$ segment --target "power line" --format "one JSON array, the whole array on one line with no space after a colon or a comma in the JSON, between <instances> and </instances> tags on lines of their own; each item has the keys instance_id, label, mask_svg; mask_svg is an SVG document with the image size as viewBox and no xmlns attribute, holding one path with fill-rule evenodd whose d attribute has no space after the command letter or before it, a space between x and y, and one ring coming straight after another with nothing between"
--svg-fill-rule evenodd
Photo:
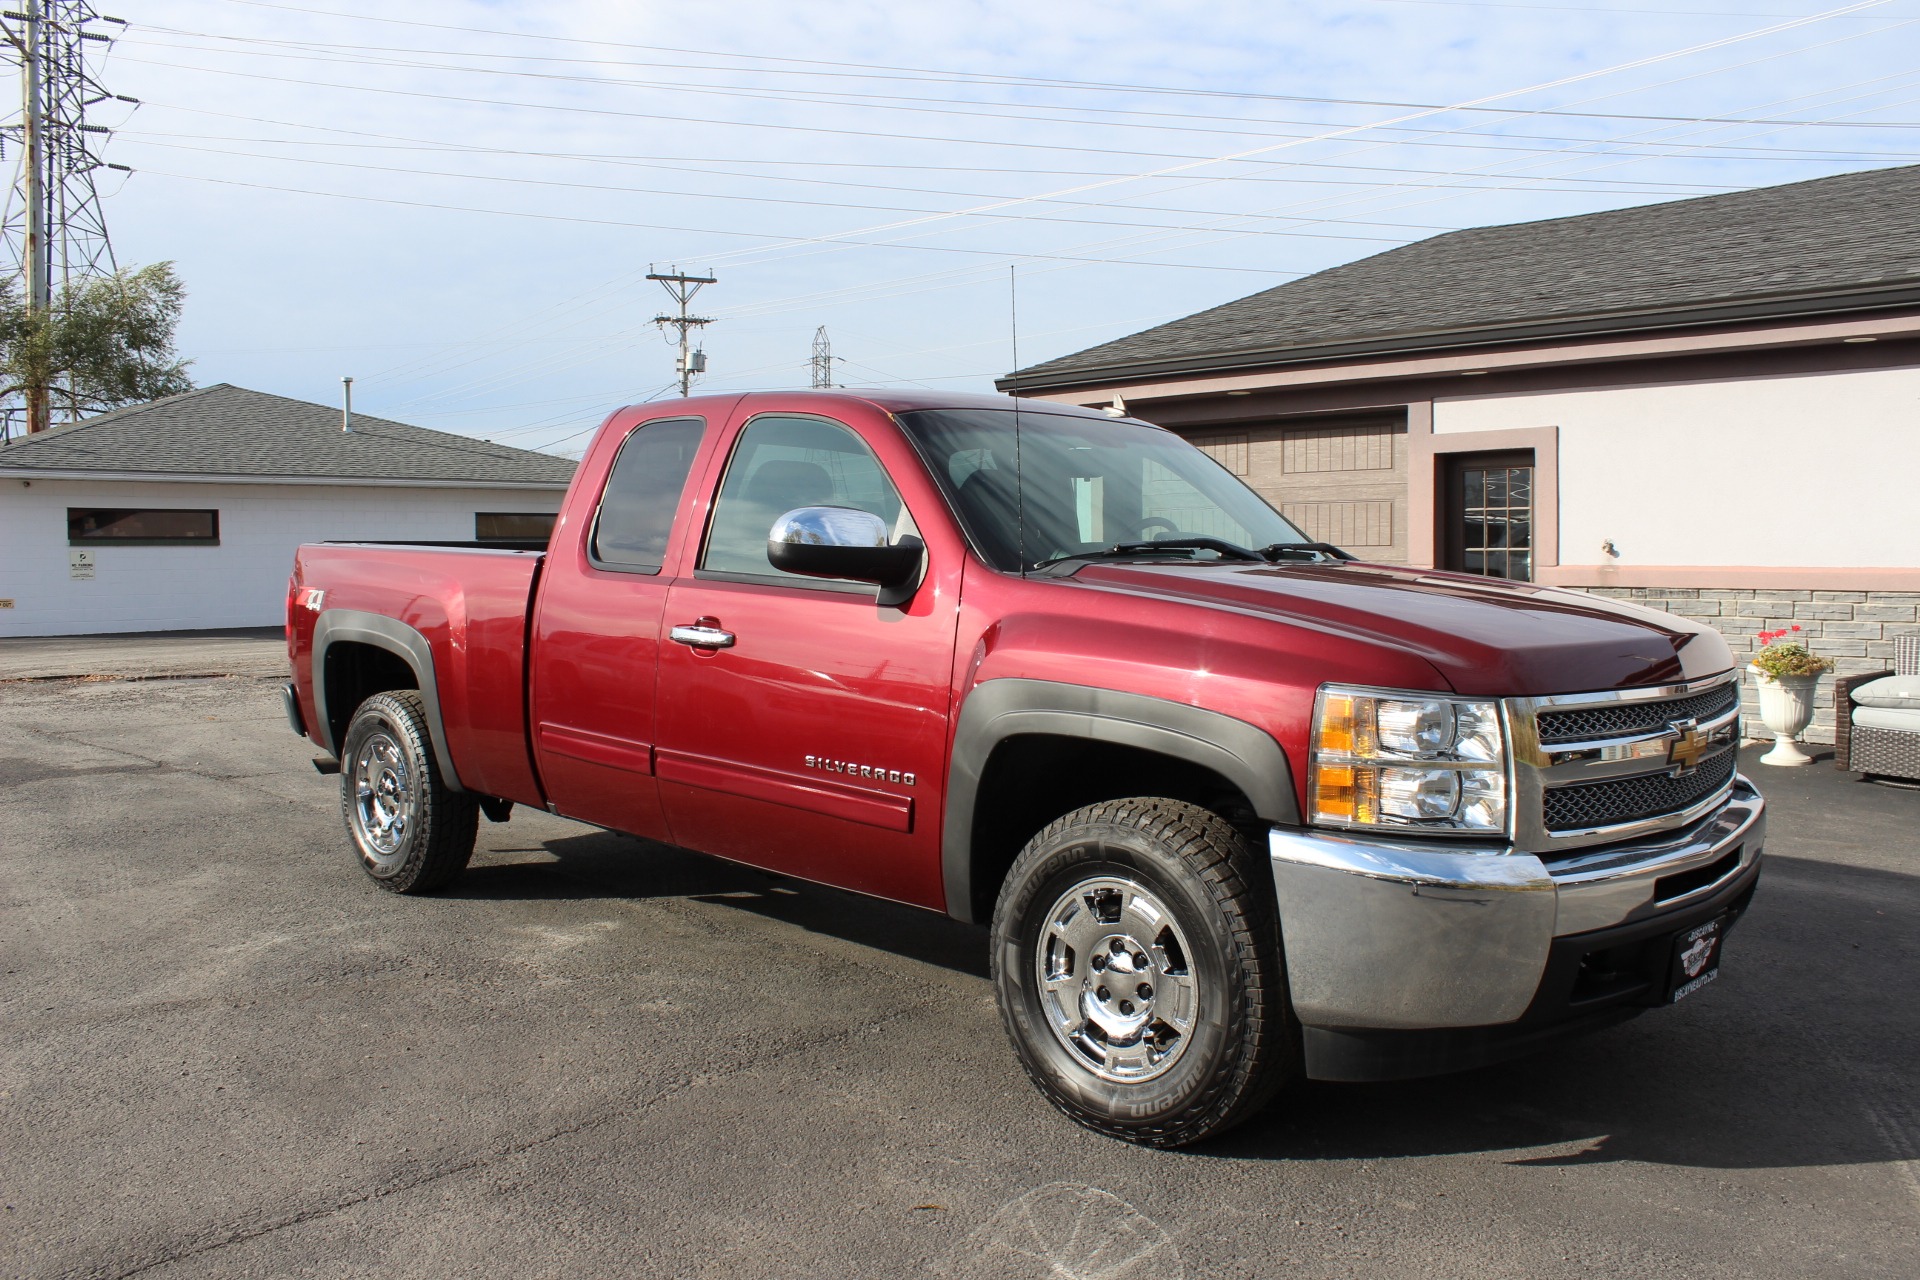
<instances>
[{"instance_id":1,"label":"power line","mask_svg":"<svg viewBox=\"0 0 1920 1280\"><path fill-rule=\"evenodd\" d=\"M783 91L803 98L780 96L762 86L664 80L634 80L408 60L398 57L353 57L334 51L569 63L575 65L742 72L753 75L784 75L826 79L907 79L916 84L948 83L983 87L979 81L953 78L876 76L844 71L783 71L763 68L641 63L453 50L429 50L204 33L158 26L147 30L190 37L187 43L141 39L135 42L155 48L322 62L330 65L395 67L630 88L671 90L845 106L905 103L939 103L941 114L980 115L979 107L1017 105L1030 112L1066 111L1152 119L1319 128L1326 122L1031 102L1013 104L962 98L859 93L836 89L793 88ZM1278 95L1039 81L1038 87L1117 93L1203 93L1239 101L1275 101L1306 105L1422 110L1440 109L1445 104L1300 95ZM1555 118L1681 124L1709 123L1742 124L1773 122L1725 116L1674 116L1544 109L1529 114ZM1847 128L1916 130L1920 121L1868 121ZM1062 120L1066 123L1142 128L1136 121ZM1463 107L1445 109L1492 115L1511 114L1503 108ZM992 117L1028 120L1045 118L1030 114ZM1893 26L1904 20L1889 16L1874 18ZM1185 130L1214 134L1236 130ZM191 40L213 40L218 44L195 43ZM284 52L298 49L318 51L311 53Z\"/></svg>"},{"instance_id":2,"label":"power line","mask_svg":"<svg viewBox=\"0 0 1920 1280\"><path fill-rule=\"evenodd\" d=\"M1569 143L1594 144L1604 140L1541 134L1507 134L1461 128L1438 130L1404 128L1405 122L1451 113L1461 108L1453 106L1427 107L1389 120L1351 123L1320 132L1283 135L1288 141L1218 158L1185 153L989 138L922 134L723 118L496 98L320 80L179 62L123 57L121 61L197 73L353 92L545 112L826 135L1090 154L1176 159L1212 163L1277 163L1256 158L1284 147L1366 132L1396 132L1412 134L1408 144L1478 149L1541 150L1516 144L1531 142L1554 144L1546 149L1559 150ZM1816 158L1904 158L1910 153L1798 148L1792 154ZM1778 32L1794 24L1783 24L1650 59L1654 62ZM697 89L675 90L744 98L749 101L790 101L758 93ZM1575 82L1578 76L1475 101L1491 101ZM1270 137L1271 131L1203 130L1212 135ZM1644 60L1585 74L1596 76L1646 65ZM1476 141L1434 142L1431 137L1461 137ZM1504 114L1535 115L1541 112L1509 108ZM1100 125L1099 121L1059 121L1063 124ZM941 112L979 118L983 112ZM1029 121L1033 118L1009 115L996 118ZM1891 0L1861 0L1865 4L1885 4ZM915 110L919 108L881 107L893 110ZM1805 21L1814 21L1827 15L1814 15Z\"/></svg>"}]
</instances>

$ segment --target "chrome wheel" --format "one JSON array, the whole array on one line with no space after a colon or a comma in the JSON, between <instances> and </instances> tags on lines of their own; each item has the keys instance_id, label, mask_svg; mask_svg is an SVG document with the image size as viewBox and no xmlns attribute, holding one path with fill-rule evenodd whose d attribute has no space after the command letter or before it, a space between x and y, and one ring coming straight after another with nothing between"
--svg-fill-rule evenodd
<instances>
[{"instance_id":1,"label":"chrome wheel","mask_svg":"<svg viewBox=\"0 0 1920 1280\"><path fill-rule=\"evenodd\" d=\"M397 740L382 728L369 735L360 745L351 764L355 799L351 812L359 849L374 875L390 875L401 866L407 839L418 818L418 799L412 772Z\"/></svg>"},{"instance_id":2,"label":"chrome wheel","mask_svg":"<svg viewBox=\"0 0 1920 1280\"><path fill-rule=\"evenodd\" d=\"M1078 883L1058 898L1044 918L1044 934L1035 952L1040 1003L1052 1032L1081 1065L1105 1080L1130 1084L1152 1079L1171 1069L1190 1043L1199 1002L1190 949L1170 910L1142 885L1127 878L1097 877Z\"/></svg>"}]
</instances>

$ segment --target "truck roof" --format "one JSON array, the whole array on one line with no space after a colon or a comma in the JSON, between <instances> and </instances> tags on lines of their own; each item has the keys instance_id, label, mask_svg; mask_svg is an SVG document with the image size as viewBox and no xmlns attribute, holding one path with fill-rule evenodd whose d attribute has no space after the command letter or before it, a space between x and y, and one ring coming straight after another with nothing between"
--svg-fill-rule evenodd
<instances>
[{"instance_id":1,"label":"truck roof","mask_svg":"<svg viewBox=\"0 0 1920 1280\"><path fill-rule=\"evenodd\" d=\"M937 409L1012 409L1017 405L1024 411L1108 419L1106 412L1061 402L1003 395L937 391L857 388L838 388L829 390L757 391L743 394L714 393L670 401L651 401L646 406L650 412L680 404L693 411L724 401L731 404L743 397L747 402L776 401L787 407L798 401L814 402L824 411L835 405L864 404L889 412Z\"/></svg>"}]
</instances>

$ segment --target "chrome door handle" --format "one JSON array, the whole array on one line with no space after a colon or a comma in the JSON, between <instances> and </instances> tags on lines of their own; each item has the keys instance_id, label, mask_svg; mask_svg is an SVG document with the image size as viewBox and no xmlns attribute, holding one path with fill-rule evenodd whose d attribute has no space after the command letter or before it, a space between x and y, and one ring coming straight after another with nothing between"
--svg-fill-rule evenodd
<instances>
[{"instance_id":1,"label":"chrome door handle","mask_svg":"<svg viewBox=\"0 0 1920 1280\"><path fill-rule=\"evenodd\" d=\"M699 625L675 625L670 630L670 640L697 648L712 649L732 647L735 642L735 634L718 628Z\"/></svg>"}]
</instances>

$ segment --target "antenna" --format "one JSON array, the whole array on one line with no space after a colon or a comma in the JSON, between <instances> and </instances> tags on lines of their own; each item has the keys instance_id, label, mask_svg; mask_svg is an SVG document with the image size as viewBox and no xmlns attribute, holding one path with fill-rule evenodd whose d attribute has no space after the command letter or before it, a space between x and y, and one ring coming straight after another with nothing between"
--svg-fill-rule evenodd
<instances>
[{"instance_id":1,"label":"antenna","mask_svg":"<svg viewBox=\"0 0 1920 1280\"><path fill-rule=\"evenodd\" d=\"M1021 420L1018 389L1020 366L1017 335L1017 264L1009 263L1010 336L1013 362L1013 371L1010 378L1010 388L1014 401L1013 412L1014 422L1016 501L1016 535L1021 576L1027 576L1027 560L1024 535L1024 496L1021 457Z\"/></svg>"}]
</instances>

